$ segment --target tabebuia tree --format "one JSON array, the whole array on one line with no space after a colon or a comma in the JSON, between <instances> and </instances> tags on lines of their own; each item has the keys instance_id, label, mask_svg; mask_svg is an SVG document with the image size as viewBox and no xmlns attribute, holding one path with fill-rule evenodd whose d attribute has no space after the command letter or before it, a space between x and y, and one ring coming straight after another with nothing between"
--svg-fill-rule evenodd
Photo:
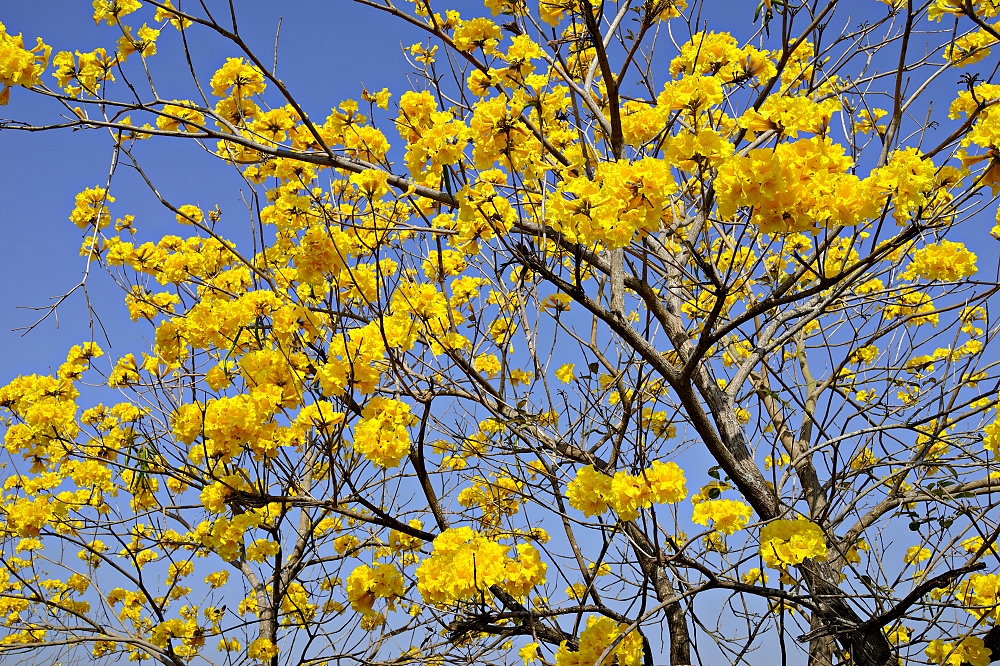
<instances>
[{"instance_id":1,"label":"tabebuia tree","mask_svg":"<svg viewBox=\"0 0 1000 666\"><path fill-rule=\"evenodd\" d=\"M75 193L48 186L67 201L67 234L82 232L81 263L114 277L137 332L115 331L115 349L86 329L55 372L3 378L4 459L0 525L0 653L5 664L153 661L166 665L539 664L562 666L684 664L986 664L1000 659L1000 492L998 399L996 194L1000 191L999 3L994 0L764 0L758 7L708 0L496 0L448 7L443 0L360 0L375 20L403 22L421 38L396 58L412 84L305 108L269 53L255 53L240 33L240 3L94 0L96 50L26 39L0 25L3 131L102 131L115 166L94 162L94 187ZM246 212L232 215L153 177L146 164L179 139L240 179ZM148 188L143 210L116 205L117 174L125 167ZM188 99L160 98L154 74L169 70L187 87ZM17 105L32 96L47 98L51 122L25 121ZM195 45L223 41L230 57L207 62Z\"/></svg>"}]
</instances>

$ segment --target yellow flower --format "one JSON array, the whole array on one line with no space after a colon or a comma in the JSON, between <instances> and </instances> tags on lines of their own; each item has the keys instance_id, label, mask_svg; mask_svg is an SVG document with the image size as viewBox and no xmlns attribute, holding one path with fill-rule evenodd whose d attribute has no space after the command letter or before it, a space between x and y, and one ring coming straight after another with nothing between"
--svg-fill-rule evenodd
<instances>
[{"instance_id":1,"label":"yellow flower","mask_svg":"<svg viewBox=\"0 0 1000 666\"><path fill-rule=\"evenodd\" d=\"M247 654L252 659L262 663L266 662L278 654L278 647L269 639L263 637L259 637L252 642L247 648Z\"/></svg>"},{"instance_id":2,"label":"yellow flower","mask_svg":"<svg viewBox=\"0 0 1000 666\"><path fill-rule=\"evenodd\" d=\"M677 503L687 496L684 473L676 463L655 461L637 477L620 470L613 478L601 473L589 464L579 470L575 479L568 484L566 494L571 506L583 512L587 517L603 514L609 506L617 512L623 520L631 520L637 517L639 509L651 507L653 503Z\"/></svg>"},{"instance_id":3,"label":"yellow flower","mask_svg":"<svg viewBox=\"0 0 1000 666\"><path fill-rule=\"evenodd\" d=\"M713 500L709 499L696 504L694 510L692 518L693 523L707 526L711 520L715 529L729 535L744 528L747 524L752 513L751 507L739 501L733 500Z\"/></svg>"},{"instance_id":4,"label":"yellow flower","mask_svg":"<svg viewBox=\"0 0 1000 666\"><path fill-rule=\"evenodd\" d=\"M574 380L575 376L574 372L575 364L568 363L559 367L555 372L555 377L562 382L567 384Z\"/></svg>"},{"instance_id":5,"label":"yellow flower","mask_svg":"<svg viewBox=\"0 0 1000 666\"><path fill-rule=\"evenodd\" d=\"M787 453L783 453L775 458L769 455L765 457L765 469L769 470L775 467L780 467L787 466L791 461L790 457Z\"/></svg>"},{"instance_id":6,"label":"yellow flower","mask_svg":"<svg viewBox=\"0 0 1000 666\"><path fill-rule=\"evenodd\" d=\"M535 661L539 661L540 659L538 652L540 645L536 642L532 642L521 648L518 652L519 657L523 660L525 666L528 666Z\"/></svg>"},{"instance_id":7,"label":"yellow flower","mask_svg":"<svg viewBox=\"0 0 1000 666\"><path fill-rule=\"evenodd\" d=\"M579 637L579 646L577 651L570 651L567 641L563 641L557 651L555 659L556 666L581 666L612 662L615 658L620 666L641 666L643 655L642 638L638 631L629 632L612 651L607 662L598 662L601 656L611 643L620 637L628 625L615 623L612 619L589 616L586 627Z\"/></svg>"},{"instance_id":8,"label":"yellow flower","mask_svg":"<svg viewBox=\"0 0 1000 666\"><path fill-rule=\"evenodd\" d=\"M854 456L851 459L849 464L852 470L861 470L873 466L878 462L878 458L874 454L870 448L865 447Z\"/></svg>"},{"instance_id":9,"label":"yellow flower","mask_svg":"<svg viewBox=\"0 0 1000 666\"><path fill-rule=\"evenodd\" d=\"M390 609L394 608L396 600L404 595L405 589L405 583L397 568L390 564L377 564L374 569L365 565L361 565L352 571L345 584L345 589L352 608L356 611L367 615L373 613L373 604L376 599L382 598L386 599Z\"/></svg>"},{"instance_id":10,"label":"yellow flower","mask_svg":"<svg viewBox=\"0 0 1000 666\"><path fill-rule=\"evenodd\" d=\"M382 90L375 93L371 93L366 89L363 90L362 95L362 99L369 102L382 109L387 109L391 93L387 88L383 88Z\"/></svg>"},{"instance_id":11,"label":"yellow flower","mask_svg":"<svg viewBox=\"0 0 1000 666\"><path fill-rule=\"evenodd\" d=\"M378 200L390 190L387 184L389 173L378 169L366 169L359 173L350 175L349 182L355 185L362 194L367 198L371 200Z\"/></svg>"},{"instance_id":12,"label":"yellow flower","mask_svg":"<svg viewBox=\"0 0 1000 666\"><path fill-rule=\"evenodd\" d=\"M184 225L199 224L203 221L204 215L200 208L194 205L186 204L179 207L176 217L177 222Z\"/></svg>"},{"instance_id":13,"label":"yellow flower","mask_svg":"<svg viewBox=\"0 0 1000 666\"><path fill-rule=\"evenodd\" d=\"M409 453L411 442L408 429L416 420L415 415L411 414L409 405L396 400L376 396L369 401L362 413L363 420L355 427L353 448L375 464L384 468L397 467Z\"/></svg>"},{"instance_id":14,"label":"yellow flower","mask_svg":"<svg viewBox=\"0 0 1000 666\"><path fill-rule=\"evenodd\" d=\"M224 586L228 580L229 572L224 570L209 574L205 578L205 583L214 589Z\"/></svg>"},{"instance_id":15,"label":"yellow flower","mask_svg":"<svg viewBox=\"0 0 1000 666\"><path fill-rule=\"evenodd\" d=\"M988 666L991 661L990 654L990 649L985 647L983 639L971 636L962 640L957 646L950 642L945 642L940 639L932 640L924 650L931 663L953 665L957 666L968 663L974 666Z\"/></svg>"},{"instance_id":16,"label":"yellow flower","mask_svg":"<svg viewBox=\"0 0 1000 666\"><path fill-rule=\"evenodd\" d=\"M7 33L4 25L0 22L0 106L6 105L9 99L10 87L16 85L24 87L30 87L41 83L40 77L47 65L51 51L51 47L46 45L38 37L36 47L30 50L24 48L23 39L21 35L14 36Z\"/></svg>"},{"instance_id":17,"label":"yellow flower","mask_svg":"<svg viewBox=\"0 0 1000 666\"><path fill-rule=\"evenodd\" d=\"M200 132L200 126L204 124L204 116L193 102L186 100L175 100L163 106L162 114L157 117L156 124L159 129L167 131L179 131L193 133Z\"/></svg>"},{"instance_id":18,"label":"yellow flower","mask_svg":"<svg viewBox=\"0 0 1000 666\"><path fill-rule=\"evenodd\" d=\"M169 21L176 29L187 28L191 25L191 20L180 16L176 13L169 10L174 8L171 0L162 0L162 7L157 7L156 12L153 19L158 22ZM239 642L233 639L238 647Z\"/></svg>"},{"instance_id":19,"label":"yellow flower","mask_svg":"<svg viewBox=\"0 0 1000 666\"><path fill-rule=\"evenodd\" d=\"M87 188L76 195L74 209L71 213L69 219L78 227L85 230L92 227L103 229L110 224L111 218L106 204L116 201L114 197L110 196L105 188L98 186L93 188Z\"/></svg>"},{"instance_id":20,"label":"yellow flower","mask_svg":"<svg viewBox=\"0 0 1000 666\"><path fill-rule=\"evenodd\" d=\"M760 554L767 566L776 569L784 569L789 566L794 566L809 558L825 558L828 552L822 529L816 524L806 520L775 520L764 526L760 532Z\"/></svg>"},{"instance_id":21,"label":"yellow flower","mask_svg":"<svg viewBox=\"0 0 1000 666\"><path fill-rule=\"evenodd\" d=\"M1000 577L994 574L973 574L959 585L956 591L956 597L965 607L968 612L978 619L986 619L995 624L1000 620Z\"/></svg>"},{"instance_id":22,"label":"yellow flower","mask_svg":"<svg viewBox=\"0 0 1000 666\"><path fill-rule=\"evenodd\" d=\"M266 85L262 71L254 65L246 63L242 58L228 58L221 68L214 73L210 81L213 95L220 97L225 97L229 95L240 98L244 98L264 92Z\"/></svg>"},{"instance_id":23,"label":"yellow flower","mask_svg":"<svg viewBox=\"0 0 1000 666\"><path fill-rule=\"evenodd\" d=\"M509 557L510 549L467 527L445 530L434 540L431 555L420 563L416 570L417 588L425 602L443 606L460 600L476 598L483 594L489 594L489 587L500 584L514 597L523 598L531 588L544 582L547 566L540 561L538 551L530 544L523 544L517 547L518 559Z\"/></svg>"},{"instance_id":24,"label":"yellow flower","mask_svg":"<svg viewBox=\"0 0 1000 666\"><path fill-rule=\"evenodd\" d=\"M130 26L123 26L123 35L117 42L119 52L126 57L134 53L138 53L143 57L149 57L156 54L156 40L159 36L160 30L150 28L145 22L142 27L138 30L135 37L132 36Z\"/></svg>"},{"instance_id":25,"label":"yellow flower","mask_svg":"<svg viewBox=\"0 0 1000 666\"><path fill-rule=\"evenodd\" d=\"M920 278L950 282L959 281L978 272L976 264L977 256L966 249L963 243L943 240L939 243L928 245L913 253L913 260L904 273L904 277L908 279Z\"/></svg>"},{"instance_id":26,"label":"yellow flower","mask_svg":"<svg viewBox=\"0 0 1000 666\"><path fill-rule=\"evenodd\" d=\"M354 551L360 544L360 540L354 534L345 534L334 539L333 545L336 552L341 555L344 555L350 551Z\"/></svg>"},{"instance_id":27,"label":"yellow flower","mask_svg":"<svg viewBox=\"0 0 1000 666\"><path fill-rule=\"evenodd\" d=\"M886 635L887 639L891 644L896 645L909 642L910 638L909 629L902 625L898 625L891 629L887 627L883 629Z\"/></svg>"},{"instance_id":28,"label":"yellow flower","mask_svg":"<svg viewBox=\"0 0 1000 666\"><path fill-rule=\"evenodd\" d=\"M911 546L906 552L903 559L906 564L916 564L928 560L931 556L931 552L927 547Z\"/></svg>"},{"instance_id":29,"label":"yellow flower","mask_svg":"<svg viewBox=\"0 0 1000 666\"><path fill-rule=\"evenodd\" d=\"M854 225L865 219L876 216L881 208L873 180L863 181L848 172L853 164L841 145L828 138L813 137L792 142L778 144L775 148L759 148L751 150L744 156L728 158L719 168L716 181L719 213L724 217L732 217L740 207L753 207L753 221L762 233L806 232L826 225Z\"/></svg>"},{"instance_id":30,"label":"yellow flower","mask_svg":"<svg viewBox=\"0 0 1000 666\"><path fill-rule=\"evenodd\" d=\"M94 9L93 17L96 25L103 20L111 27L120 22L121 18L140 9L142 5L139 0L93 0L92 4Z\"/></svg>"}]
</instances>

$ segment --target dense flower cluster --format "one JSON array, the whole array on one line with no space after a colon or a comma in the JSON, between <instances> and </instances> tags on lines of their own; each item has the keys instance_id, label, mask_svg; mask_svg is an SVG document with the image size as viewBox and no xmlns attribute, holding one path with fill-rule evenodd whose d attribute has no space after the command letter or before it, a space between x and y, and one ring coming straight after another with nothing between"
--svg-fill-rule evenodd
<instances>
[{"instance_id":1,"label":"dense flower cluster","mask_svg":"<svg viewBox=\"0 0 1000 666\"><path fill-rule=\"evenodd\" d=\"M662 221L670 219L673 213L668 196L677 190L668 163L662 160L647 158L631 164L624 162L601 163L593 180L584 175L568 180L561 188L561 196L557 195L550 204L556 228L573 241L587 243L599 242L610 247L622 247L629 244L637 233L652 233L659 229Z\"/></svg>"},{"instance_id":2,"label":"dense flower cluster","mask_svg":"<svg viewBox=\"0 0 1000 666\"><path fill-rule=\"evenodd\" d=\"M852 165L842 146L824 138L816 137L780 144L775 148L752 149L747 155L730 159L720 166L716 183L719 211L723 217L732 217L740 207L753 207L753 221L763 233L782 233L811 231L821 226L854 225L879 213L880 207L875 178L863 180L849 173Z\"/></svg>"},{"instance_id":3,"label":"dense flower cluster","mask_svg":"<svg viewBox=\"0 0 1000 666\"><path fill-rule=\"evenodd\" d=\"M408 428L417 420L415 415L411 414L409 406L397 400L374 397L366 406L362 414L363 420L356 426L353 444L354 449L378 466L386 468L396 467L409 452L411 443Z\"/></svg>"},{"instance_id":4,"label":"dense flower cluster","mask_svg":"<svg viewBox=\"0 0 1000 666\"><path fill-rule=\"evenodd\" d=\"M516 546L517 558L510 557L511 548L495 541L467 527L445 530L434 540L431 555L420 563L416 570L417 588L426 603L444 606L463 600L476 598L482 595L491 595L489 588L497 584L515 598L524 598L533 587L545 581L547 565L541 561L537 550L530 543Z\"/></svg>"},{"instance_id":5,"label":"dense flower cluster","mask_svg":"<svg viewBox=\"0 0 1000 666\"><path fill-rule=\"evenodd\" d=\"M938 243L928 245L914 252L912 263L906 268L906 276L913 278L917 277L929 280L937 280L949 282L960 280L975 274L978 270L976 263L977 256L966 249L963 243L944 240Z\"/></svg>"},{"instance_id":6,"label":"dense flower cluster","mask_svg":"<svg viewBox=\"0 0 1000 666\"><path fill-rule=\"evenodd\" d=\"M687 495L684 473L676 463L654 461L651 467L634 476L622 470L611 477L599 472L591 464L581 468L574 479L567 486L566 495L572 507L583 512L588 517L602 514L610 507L624 520L632 520L636 518L640 509L648 508L654 504L681 502Z\"/></svg>"},{"instance_id":7,"label":"dense flower cluster","mask_svg":"<svg viewBox=\"0 0 1000 666\"><path fill-rule=\"evenodd\" d=\"M37 38L37 45L29 51L24 48L23 39L21 35L14 36L7 33L5 25L0 23L0 87L0 106L8 104L11 86L16 86L28 87L39 84L41 80L41 75L47 67L51 51L51 47L43 43L41 38Z\"/></svg>"},{"instance_id":8,"label":"dense flower cluster","mask_svg":"<svg viewBox=\"0 0 1000 666\"><path fill-rule=\"evenodd\" d=\"M603 654L628 626L624 624L618 624L609 618L590 616L587 620L587 627L580 633L578 650L572 652L565 641L560 646L556 653L556 666L591 666L599 664L609 664L614 660L622 666L641 666L643 655L642 635L634 631L627 634L610 652L604 662L600 659Z\"/></svg>"},{"instance_id":9,"label":"dense flower cluster","mask_svg":"<svg viewBox=\"0 0 1000 666\"><path fill-rule=\"evenodd\" d=\"M925 649L925 653L932 664L946 664L950 666L960 666L965 663L974 666L988 666L991 662L992 649L986 647L982 638L971 636L961 640L958 644L937 639L932 640Z\"/></svg>"},{"instance_id":10,"label":"dense flower cluster","mask_svg":"<svg viewBox=\"0 0 1000 666\"><path fill-rule=\"evenodd\" d=\"M1000 578L995 574L974 574L960 584L956 592L956 598L964 605L966 610L978 619L983 619L992 624L1000 623Z\"/></svg>"},{"instance_id":11,"label":"dense flower cluster","mask_svg":"<svg viewBox=\"0 0 1000 666\"><path fill-rule=\"evenodd\" d=\"M374 613L373 604L378 599L385 599L389 610L395 609L396 601L405 594L405 582L398 569L391 564L381 563L374 568L363 565L354 569L348 577L345 585L347 596L352 608L356 611L365 615Z\"/></svg>"},{"instance_id":12,"label":"dense flower cluster","mask_svg":"<svg viewBox=\"0 0 1000 666\"><path fill-rule=\"evenodd\" d=\"M807 559L814 558L822 559L826 557L828 550L822 529L816 524L806 520L775 520L761 528L759 539L759 552L766 565L772 568L782 570L800 563Z\"/></svg>"},{"instance_id":13,"label":"dense flower cluster","mask_svg":"<svg viewBox=\"0 0 1000 666\"><path fill-rule=\"evenodd\" d=\"M695 504L692 521L697 524L708 526L710 521L713 528L729 535L745 528L752 513L752 508L740 501L720 499L716 500L711 499Z\"/></svg>"}]
</instances>

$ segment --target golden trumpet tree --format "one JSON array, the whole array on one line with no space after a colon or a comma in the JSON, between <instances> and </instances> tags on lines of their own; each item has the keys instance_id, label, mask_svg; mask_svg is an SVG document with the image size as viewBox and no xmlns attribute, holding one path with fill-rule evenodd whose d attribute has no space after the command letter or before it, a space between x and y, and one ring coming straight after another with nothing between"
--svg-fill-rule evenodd
<instances>
[{"instance_id":1,"label":"golden trumpet tree","mask_svg":"<svg viewBox=\"0 0 1000 666\"><path fill-rule=\"evenodd\" d=\"M52 373L6 378L0 392L5 454L0 519L0 654L16 663L155 661L162 664L621 664L987 664L1000 658L998 410L996 194L1000 191L1000 84L995 83L1000 6L993 0L765 0L755 8L714 0L491 0L448 7L443 0L357 0L375 19L404 22L421 37L397 58L412 87L330 100L331 110L306 108L281 77L281 62L251 50L240 31L238 3L94 0L97 49L27 40L0 24L0 101L16 119L19 102L34 94L51 103L52 123L4 120L1 130L106 132L113 164L66 211L82 237L82 261L113 276L141 337L113 351L91 330ZM241 179L249 224L156 181L145 164L168 137L209 153ZM150 207L132 211L116 202L116 168L128 167L148 187ZM167 68L189 73L186 99L159 96L155 74ZM222 39L230 56L204 63L192 45Z\"/></svg>"}]
</instances>

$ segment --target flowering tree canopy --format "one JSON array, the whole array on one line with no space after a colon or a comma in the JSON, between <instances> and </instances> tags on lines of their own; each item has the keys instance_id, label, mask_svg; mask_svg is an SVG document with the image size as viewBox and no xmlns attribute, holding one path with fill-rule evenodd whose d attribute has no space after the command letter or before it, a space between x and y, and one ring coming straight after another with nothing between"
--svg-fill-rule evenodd
<instances>
[{"instance_id":1,"label":"flowering tree canopy","mask_svg":"<svg viewBox=\"0 0 1000 666\"><path fill-rule=\"evenodd\" d=\"M239 3L93 0L98 49L28 40L0 23L1 130L105 132L113 169L95 163L92 188L66 195L68 218L82 234L81 261L112 276L139 334L112 350L97 330L85 331L55 372L3 379L4 468L0 515L0 653L5 663L156 661L161 664L541 664L561 666L684 664L987 664L1000 658L1000 513L997 323L997 195L1000 191L999 3L994 0L763 0L755 10L716 0L495 0L450 7L442 0L358 0L376 19L404 22L421 38L397 56L411 89L368 91L312 109L282 79L278 55L255 53L240 34ZM155 179L147 167L170 137L240 177L248 223ZM116 204L117 170L125 166L149 188L147 209ZM187 99L160 98L154 74L169 67L186 77ZM32 94L51 105L51 122L25 121L17 105ZM230 57L206 63L191 46L208 39L225 42ZM728 11L745 17L741 32L715 27Z\"/></svg>"}]
</instances>

